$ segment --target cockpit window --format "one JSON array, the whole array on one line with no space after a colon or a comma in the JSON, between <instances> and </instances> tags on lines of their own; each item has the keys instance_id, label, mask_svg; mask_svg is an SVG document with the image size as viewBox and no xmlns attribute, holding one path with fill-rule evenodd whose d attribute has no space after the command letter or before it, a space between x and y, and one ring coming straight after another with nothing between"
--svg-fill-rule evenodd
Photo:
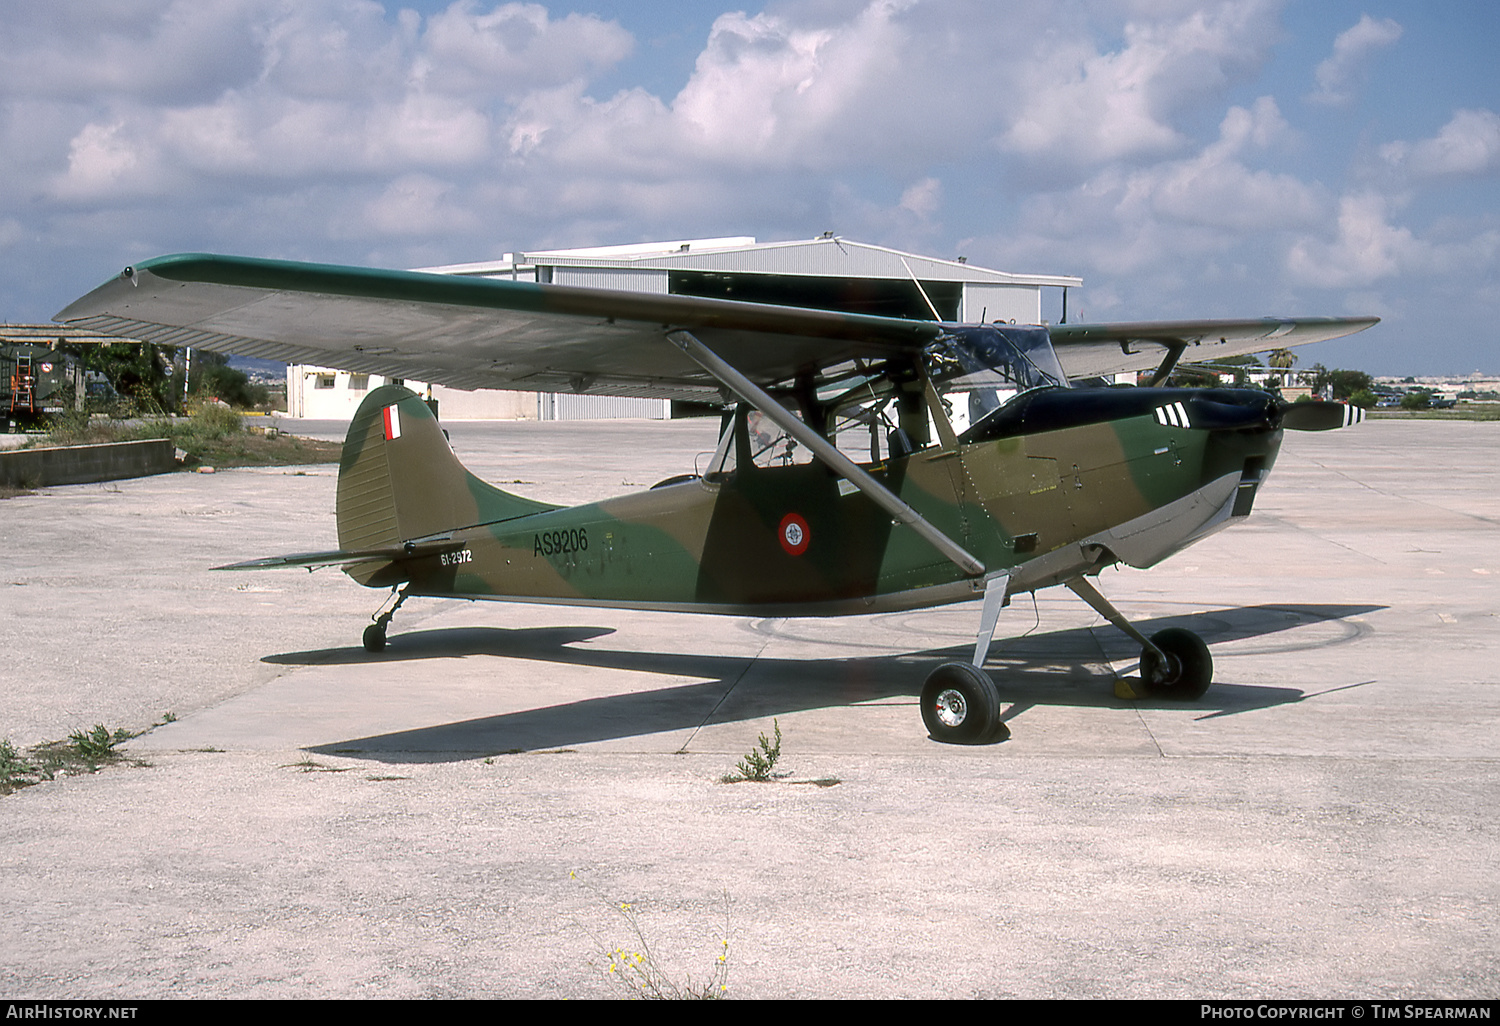
<instances>
[{"instance_id":1,"label":"cockpit window","mask_svg":"<svg viewBox=\"0 0 1500 1026\"><path fill-rule=\"evenodd\" d=\"M984 325L957 328L932 343L927 350L930 376L948 408L956 430L961 432L1017 395L1041 387L1068 387L1068 381L1052 347L1046 326Z\"/></svg>"}]
</instances>

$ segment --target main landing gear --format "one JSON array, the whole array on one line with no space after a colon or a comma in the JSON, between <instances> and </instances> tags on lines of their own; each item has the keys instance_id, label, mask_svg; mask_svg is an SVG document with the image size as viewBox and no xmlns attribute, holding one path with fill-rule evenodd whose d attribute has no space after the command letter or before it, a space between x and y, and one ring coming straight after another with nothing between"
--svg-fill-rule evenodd
<instances>
[{"instance_id":1,"label":"main landing gear","mask_svg":"<svg viewBox=\"0 0 1500 1026\"><path fill-rule=\"evenodd\" d=\"M936 668L925 681L920 698L922 718L932 739L951 744L980 744L1008 739L1010 732L1000 715L1001 699L993 680L982 669L1004 600L1008 577L1001 575L986 582L983 612L972 663L946 663ZM1140 665L1142 687L1149 696L1190 702L1203 696L1212 681L1213 665L1209 649L1199 636L1183 628L1166 628L1148 638L1126 619L1082 576L1063 582L1095 610L1143 646Z\"/></svg>"},{"instance_id":2,"label":"main landing gear","mask_svg":"<svg viewBox=\"0 0 1500 1026\"><path fill-rule=\"evenodd\" d=\"M937 741L956 744L978 744L1004 740L1009 737L1009 729L999 717L1001 700L993 680L981 669L967 663L954 662L941 665L928 676L921 693L921 712L930 736Z\"/></svg>"},{"instance_id":3,"label":"main landing gear","mask_svg":"<svg viewBox=\"0 0 1500 1026\"><path fill-rule=\"evenodd\" d=\"M405 601L408 593L404 590L397 595L396 600L389 610L374 617L374 622L367 626L363 633L363 646L367 652L376 653L383 651L387 643L387 628L395 613Z\"/></svg>"},{"instance_id":4,"label":"main landing gear","mask_svg":"<svg viewBox=\"0 0 1500 1026\"><path fill-rule=\"evenodd\" d=\"M922 716L930 737L940 742L956 744L979 744L1003 741L1009 738L1011 732L1000 716L1001 699L993 680L982 670L1005 597L1009 577L1003 574L986 581L982 618L971 663L952 662L940 665L929 676L923 686L920 701Z\"/></svg>"}]
</instances>

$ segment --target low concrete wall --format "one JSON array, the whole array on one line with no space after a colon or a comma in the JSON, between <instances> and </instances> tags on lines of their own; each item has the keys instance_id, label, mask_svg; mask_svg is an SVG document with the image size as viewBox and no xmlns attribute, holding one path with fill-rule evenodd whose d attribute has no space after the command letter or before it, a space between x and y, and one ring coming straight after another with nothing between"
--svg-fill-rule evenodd
<instances>
[{"instance_id":1,"label":"low concrete wall","mask_svg":"<svg viewBox=\"0 0 1500 1026\"><path fill-rule=\"evenodd\" d=\"M25 449L0 452L0 486L28 488L132 478L169 472L178 468L173 442L167 438L140 441L74 446Z\"/></svg>"}]
</instances>

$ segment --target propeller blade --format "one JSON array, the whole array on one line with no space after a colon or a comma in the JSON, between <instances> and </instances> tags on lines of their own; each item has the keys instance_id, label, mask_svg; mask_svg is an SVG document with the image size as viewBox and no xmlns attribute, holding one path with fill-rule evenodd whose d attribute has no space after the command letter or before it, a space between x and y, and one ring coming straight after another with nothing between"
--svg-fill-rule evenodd
<instances>
[{"instance_id":1,"label":"propeller blade","mask_svg":"<svg viewBox=\"0 0 1500 1026\"><path fill-rule=\"evenodd\" d=\"M1282 426L1290 430L1313 431L1331 430L1351 426L1364 420L1365 412L1362 408L1342 402L1306 401L1282 405Z\"/></svg>"}]
</instances>

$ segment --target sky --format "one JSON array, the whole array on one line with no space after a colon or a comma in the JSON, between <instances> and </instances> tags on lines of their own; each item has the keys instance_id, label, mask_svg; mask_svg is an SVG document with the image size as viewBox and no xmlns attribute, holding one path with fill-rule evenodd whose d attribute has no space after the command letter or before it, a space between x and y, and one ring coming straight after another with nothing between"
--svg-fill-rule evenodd
<instances>
[{"instance_id":1,"label":"sky","mask_svg":"<svg viewBox=\"0 0 1500 1026\"><path fill-rule=\"evenodd\" d=\"M1085 285L1069 295L1069 321L1375 314L1385 321L1361 336L1300 349L1301 361L1386 375L1500 374L1500 3L1487 0L798 0L743 5L675 0L524 3L345 0L3 0L0 20L0 321L41 322L130 263L165 253L198 251L390 267L476 262L514 251L737 235L779 242L823 233L1018 273L1081 275ZM1059 316L1058 290L1048 290L1043 316Z\"/></svg>"}]
</instances>

